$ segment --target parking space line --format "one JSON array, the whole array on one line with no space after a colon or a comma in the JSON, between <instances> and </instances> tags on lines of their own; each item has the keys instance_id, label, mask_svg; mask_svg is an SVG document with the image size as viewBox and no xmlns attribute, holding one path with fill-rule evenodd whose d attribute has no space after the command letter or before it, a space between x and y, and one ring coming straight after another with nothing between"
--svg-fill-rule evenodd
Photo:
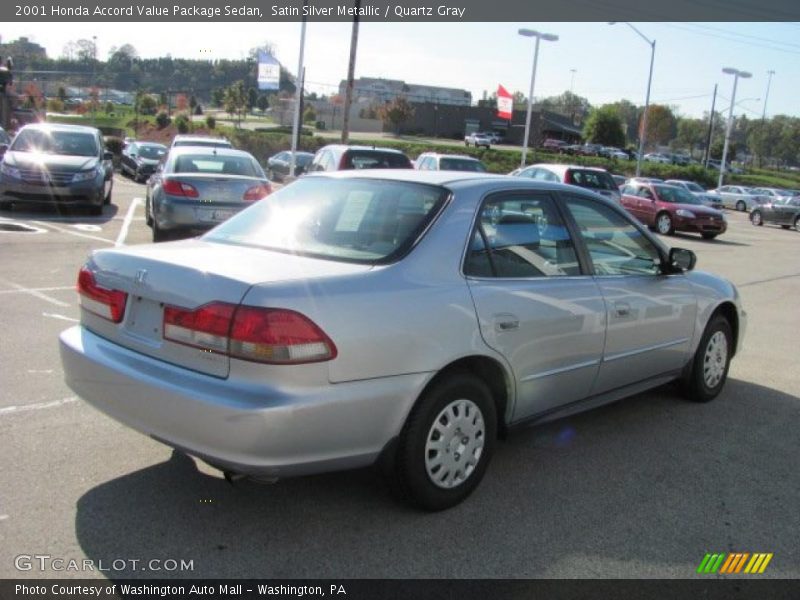
<instances>
[{"instance_id":1,"label":"parking space line","mask_svg":"<svg viewBox=\"0 0 800 600\"><path fill-rule=\"evenodd\" d=\"M37 292L61 291L70 290L75 290L75 286L73 285L71 286L45 287L39 288L31 288L4 290L0 290L0 295L13 294L21 293L30 291Z\"/></svg>"},{"instance_id":2,"label":"parking space line","mask_svg":"<svg viewBox=\"0 0 800 600\"><path fill-rule=\"evenodd\" d=\"M0 279L1 282L6 285L15 288L18 292L26 293L60 307L69 307L71 304L60 301L34 289L26 288L25 287L10 281L4 279Z\"/></svg>"},{"instance_id":3,"label":"parking space line","mask_svg":"<svg viewBox=\"0 0 800 600\"><path fill-rule=\"evenodd\" d=\"M142 198L138 197L134 197L127 212L119 234L115 243L116 248L117 247L124 245L125 239L128 233L134 213L138 205L142 202Z\"/></svg>"},{"instance_id":4,"label":"parking space line","mask_svg":"<svg viewBox=\"0 0 800 600\"><path fill-rule=\"evenodd\" d=\"M70 322L76 322L74 323L81 322L77 319L58 314L52 313L42 312L42 316Z\"/></svg>"},{"instance_id":5,"label":"parking space line","mask_svg":"<svg viewBox=\"0 0 800 600\"><path fill-rule=\"evenodd\" d=\"M46 228L51 228L57 231L78 237L90 239L110 244L114 244L114 241L104 238L75 231L60 227L49 222L33 221L36 224Z\"/></svg>"},{"instance_id":6,"label":"parking space line","mask_svg":"<svg viewBox=\"0 0 800 600\"><path fill-rule=\"evenodd\" d=\"M17 405L0 408L0 416L17 413L58 407L79 401L76 396L71 396L61 400L23 405Z\"/></svg>"}]
</instances>

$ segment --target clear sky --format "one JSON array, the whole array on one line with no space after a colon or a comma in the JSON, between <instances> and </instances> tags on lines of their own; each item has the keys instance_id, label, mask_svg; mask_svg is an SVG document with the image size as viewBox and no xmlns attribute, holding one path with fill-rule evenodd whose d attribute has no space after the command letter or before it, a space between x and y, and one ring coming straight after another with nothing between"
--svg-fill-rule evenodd
<instances>
[{"instance_id":1,"label":"clear sky","mask_svg":"<svg viewBox=\"0 0 800 600\"><path fill-rule=\"evenodd\" d=\"M626 25L599 23L361 23L355 76L398 78L407 82L461 88L471 91L476 101L502 84L510 91L529 91L534 40L517 35L520 26L558 35L559 41L541 43L534 97L557 95L570 88L596 105L626 98L638 104L644 103L651 47ZM721 72L726 65L753 73L753 78L739 81L736 113L755 118L761 117L769 70L774 70L766 115L787 114L800 117L800 23L634 23L643 34L657 42L651 102L675 105L680 115L699 116L710 108L714 83L720 84L717 108L727 110L734 78ZM210 23L5 23L0 28L3 42L26 36L46 47L49 57L59 57L66 42L96 36L100 58L106 58L111 47L131 43L142 57L241 58L253 47L268 41L276 45L278 58L293 74L297 69L301 23ZM351 24L310 22L307 26L305 62L309 90L330 94L336 91L340 80L346 77Z\"/></svg>"}]
</instances>

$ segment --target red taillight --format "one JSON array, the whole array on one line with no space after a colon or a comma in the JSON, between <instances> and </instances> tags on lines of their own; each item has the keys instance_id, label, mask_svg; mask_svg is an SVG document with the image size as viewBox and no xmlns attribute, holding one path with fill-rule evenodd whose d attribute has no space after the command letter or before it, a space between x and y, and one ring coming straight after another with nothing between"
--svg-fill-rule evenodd
<instances>
[{"instance_id":1,"label":"red taillight","mask_svg":"<svg viewBox=\"0 0 800 600\"><path fill-rule=\"evenodd\" d=\"M336 357L337 350L334 344L320 328L304 315L291 310L240 306L224 303L211 303L192 310L175 307L166 307L164 314L164 337L169 340L250 361L275 364L298 364L330 360Z\"/></svg>"},{"instance_id":2,"label":"red taillight","mask_svg":"<svg viewBox=\"0 0 800 600\"><path fill-rule=\"evenodd\" d=\"M178 180L166 179L163 184L163 188L164 192L170 195L186 197L191 198L195 198L199 197L199 191L192 185Z\"/></svg>"},{"instance_id":3,"label":"red taillight","mask_svg":"<svg viewBox=\"0 0 800 600\"><path fill-rule=\"evenodd\" d=\"M77 286L81 302L81 306L90 312L116 323L120 323L123 319L127 297L127 293L119 290L108 289L97 284L93 272L86 267L82 267L79 273Z\"/></svg>"},{"instance_id":4,"label":"red taillight","mask_svg":"<svg viewBox=\"0 0 800 600\"><path fill-rule=\"evenodd\" d=\"M567 184L572 184L573 182L572 172L568 169L565 173L564 179L564 183Z\"/></svg>"},{"instance_id":5,"label":"red taillight","mask_svg":"<svg viewBox=\"0 0 800 600\"><path fill-rule=\"evenodd\" d=\"M247 189L243 196L243 200L249 202L257 201L263 199L272 192L271 187L267 184L261 184L254 186Z\"/></svg>"},{"instance_id":6,"label":"red taillight","mask_svg":"<svg viewBox=\"0 0 800 600\"><path fill-rule=\"evenodd\" d=\"M165 307L164 314L164 327L163 332L164 338L183 344L210 350L221 353L226 353L228 348L228 340L232 317L235 309L234 305L222 303L212 303L200 307L192 311L170 306Z\"/></svg>"}]
</instances>

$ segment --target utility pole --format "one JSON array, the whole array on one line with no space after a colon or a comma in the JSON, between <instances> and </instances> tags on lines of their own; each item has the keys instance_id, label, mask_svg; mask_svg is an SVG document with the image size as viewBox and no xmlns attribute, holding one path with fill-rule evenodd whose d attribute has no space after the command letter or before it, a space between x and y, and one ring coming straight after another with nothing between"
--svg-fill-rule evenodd
<instances>
[{"instance_id":1,"label":"utility pole","mask_svg":"<svg viewBox=\"0 0 800 600\"><path fill-rule=\"evenodd\" d=\"M351 36L350 53L348 69L348 75L345 96L342 133L341 138L342 143L348 143L349 137L350 112L352 101L354 82L354 76L358 37L360 0L355 0L355 11L352 28Z\"/></svg>"},{"instance_id":2,"label":"utility pole","mask_svg":"<svg viewBox=\"0 0 800 600\"><path fill-rule=\"evenodd\" d=\"M304 0L303 5L304 6L300 41L299 60L296 83L296 89L291 146L291 155L289 169L290 178L295 176L296 162L296 154L300 131L301 122L300 107L302 96L302 78L304 74L304 49L307 19L305 15L305 8L308 4L308 0Z\"/></svg>"},{"instance_id":3,"label":"utility pole","mask_svg":"<svg viewBox=\"0 0 800 600\"><path fill-rule=\"evenodd\" d=\"M708 168L710 157L710 148L713 131L714 120L715 104L717 92L718 85L715 83L713 95L711 111L710 113L704 160L704 167Z\"/></svg>"}]
</instances>

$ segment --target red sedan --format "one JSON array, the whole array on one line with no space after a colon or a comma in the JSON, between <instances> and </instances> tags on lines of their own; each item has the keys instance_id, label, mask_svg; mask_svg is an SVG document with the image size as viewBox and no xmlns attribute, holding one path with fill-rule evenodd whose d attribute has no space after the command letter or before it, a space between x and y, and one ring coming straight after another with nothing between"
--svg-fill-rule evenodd
<instances>
[{"instance_id":1,"label":"red sedan","mask_svg":"<svg viewBox=\"0 0 800 600\"><path fill-rule=\"evenodd\" d=\"M699 199L683 188L664 184L635 183L627 185L622 188L621 204L634 216L647 226L665 235L671 235L676 231L698 232L705 239L712 239L726 231L727 223L724 214L720 211L703 205Z\"/></svg>"}]
</instances>

